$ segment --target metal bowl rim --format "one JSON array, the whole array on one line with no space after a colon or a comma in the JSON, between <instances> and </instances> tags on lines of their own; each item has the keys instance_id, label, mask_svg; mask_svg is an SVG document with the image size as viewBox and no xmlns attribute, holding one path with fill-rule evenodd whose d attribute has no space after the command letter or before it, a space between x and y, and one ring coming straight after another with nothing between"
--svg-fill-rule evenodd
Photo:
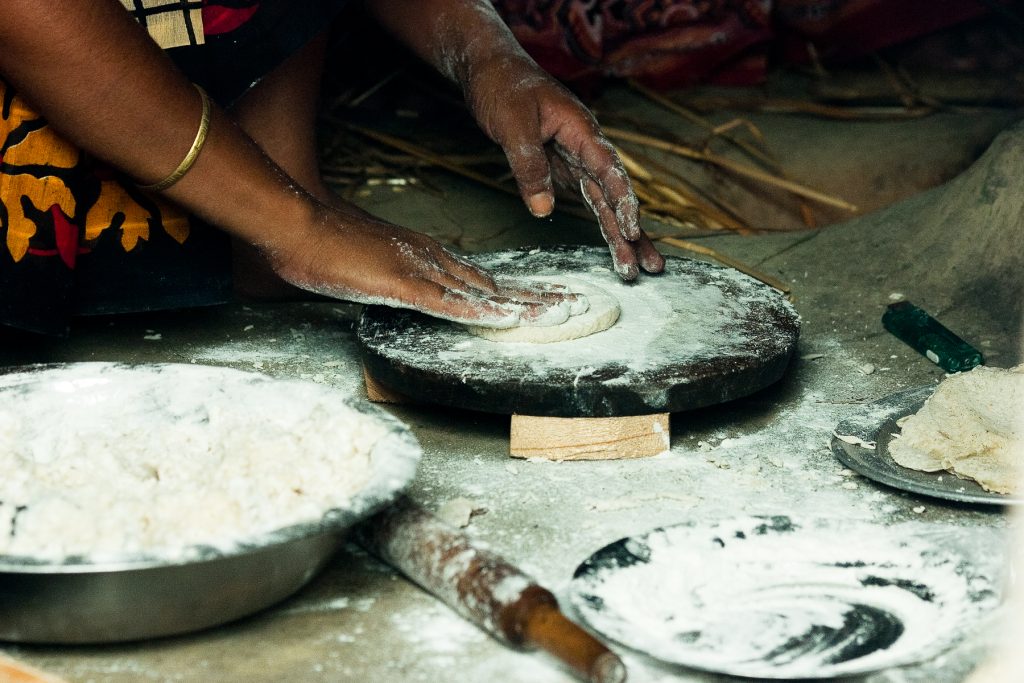
<instances>
[{"instance_id":1,"label":"metal bowl rim","mask_svg":"<svg viewBox=\"0 0 1024 683\"><path fill-rule=\"evenodd\" d=\"M164 568L194 566L253 555L293 542L327 534L340 534L357 522L393 501L413 479L423 451L407 425L391 414L350 394L343 403L349 407L379 420L389 429L370 453L381 447L381 442L398 440L404 443L401 450L402 472L383 481L378 481L381 470L376 471L361 491L353 496L348 507L329 508L318 521L302 522L252 536L227 549L197 545L188 547L197 551L179 559L172 559L142 555L132 558L94 562L85 561L77 556L67 557L62 563L30 557L0 554L0 574L65 575L141 571ZM115 366L129 369L158 366L205 367L253 375L270 381L299 382L303 380L280 379L231 367L177 363L74 362L35 364L0 368L0 375L37 372L71 366Z\"/></svg>"}]
</instances>

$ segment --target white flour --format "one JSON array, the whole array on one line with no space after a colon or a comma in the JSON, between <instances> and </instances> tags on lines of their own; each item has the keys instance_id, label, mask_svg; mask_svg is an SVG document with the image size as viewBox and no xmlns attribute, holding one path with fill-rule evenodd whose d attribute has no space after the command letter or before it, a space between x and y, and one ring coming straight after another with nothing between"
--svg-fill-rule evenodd
<instances>
[{"instance_id":1,"label":"white flour","mask_svg":"<svg viewBox=\"0 0 1024 683\"><path fill-rule=\"evenodd\" d=\"M788 517L739 519L697 527L678 526L625 542L572 584L571 598L589 624L607 636L666 661L710 671L762 678L822 678L875 670L932 657L960 637L997 604L997 580L954 551L945 542L927 541L928 526L911 524L889 528L884 537L871 527L817 520L794 524Z\"/></svg>"},{"instance_id":2,"label":"white flour","mask_svg":"<svg viewBox=\"0 0 1024 683\"><path fill-rule=\"evenodd\" d=\"M467 326L467 330L477 336L493 341L507 343L556 343L574 340L607 330L616 322L620 314L620 308L617 300L602 289L574 278L563 276L544 276L530 279L532 281L553 282L567 286L570 291L580 296L572 303L562 302L570 316L560 323L546 326L536 325L523 325L513 328L501 329Z\"/></svg>"},{"instance_id":3,"label":"white flour","mask_svg":"<svg viewBox=\"0 0 1024 683\"><path fill-rule=\"evenodd\" d=\"M98 562L141 558L182 561L201 555L204 547L225 551L295 524L319 522L328 511L348 508L398 449L410 447L396 442L387 423L348 406L345 393L310 383L281 381L225 368L167 365L132 368L96 363L0 377L0 472L0 554L55 562L72 558Z\"/></svg>"},{"instance_id":4,"label":"white flour","mask_svg":"<svg viewBox=\"0 0 1024 683\"><path fill-rule=\"evenodd\" d=\"M571 272L571 277L604 289L621 303L621 315L617 324L598 337L584 338L561 343L557 348L524 344L497 346L486 341L461 336L448 352L441 352L441 362L463 363L470 358L489 358L488 366L496 380L507 379L507 361L528 364L534 375L545 376L558 369L576 369L583 375L597 367L619 365L634 373L660 369L664 362L664 353L669 352L673 358L698 360L736 353L739 346L745 352L756 350L748 332L736 323L751 304L775 304L771 290L764 288L755 292L742 288L750 279L736 271L721 269L711 270L709 282L702 284L694 280L647 277L631 283L622 282L607 266L592 266L585 272ZM493 256L481 262L489 269L501 264L501 259ZM735 296L725 296L722 288L728 288ZM582 249L580 259L591 252Z\"/></svg>"},{"instance_id":5,"label":"white flour","mask_svg":"<svg viewBox=\"0 0 1024 683\"><path fill-rule=\"evenodd\" d=\"M621 413L614 404L627 396L656 412L671 408L671 396L683 393L678 387L716 372L727 379L719 389L723 395L749 393L753 388L725 387L734 378L763 367L789 353L797 334L797 316L791 305L774 290L734 270L671 258L663 275L625 284L605 264L608 252L591 248L538 253L508 252L475 257L477 264L511 276L565 276L605 290L620 303L621 313L617 324L599 334L550 344L497 343L468 334L461 326L418 316L368 310L358 333L372 356L380 357L387 365L401 368L411 390L438 377L461 382L481 396L500 385L503 398L488 395L486 410L501 412L494 404L515 402L507 397L542 395L554 387L565 394L561 401L561 415L607 416ZM467 398L465 407L479 409L481 404ZM505 405L507 412L524 412L517 406Z\"/></svg>"}]
</instances>

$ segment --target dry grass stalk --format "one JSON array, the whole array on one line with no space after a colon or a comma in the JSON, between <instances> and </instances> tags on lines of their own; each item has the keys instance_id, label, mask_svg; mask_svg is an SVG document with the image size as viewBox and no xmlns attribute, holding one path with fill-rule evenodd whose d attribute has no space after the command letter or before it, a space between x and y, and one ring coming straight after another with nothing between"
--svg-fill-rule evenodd
<instances>
[{"instance_id":1,"label":"dry grass stalk","mask_svg":"<svg viewBox=\"0 0 1024 683\"><path fill-rule=\"evenodd\" d=\"M785 283L742 262L703 245L672 237L657 238L657 241L691 252L707 256L719 262L742 272L774 288L787 295L791 293L791 288Z\"/></svg>"},{"instance_id":2,"label":"dry grass stalk","mask_svg":"<svg viewBox=\"0 0 1024 683\"><path fill-rule=\"evenodd\" d=\"M781 166L775 157L767 150L751 144L741 138L728 134L737 127L745 127L760 145L764 145L765 141L764 135L756 125L745 119L735 119L724 124L716 126L712 122L671 99L635 81L630 81L630 86L635 90L657 104L679 115L686 120L699 126L712 133L714 137L722 138L764 165L784 180L792 179ZM804 225L810 229L818 225L812 210L804 201L798 201L798 208Z\"/></svg>"},{"instance_id":3,"label":"dry grass stalk","mask_svg":"<svg viewBox=\"0 0 1024 683\"><path fill-rule=\"evenodd\" d=\"M356 108L383 88L396 78L404 73L405 67L401 67L382 77L383 78L359 95L349 99L348 97L344 98L344 106L350 108Z\"/></svg>"},{"instance_id":4,"label":"dry grass stalk","mask_svg":"<svg viewBox=\"0 0 1024 683\"><path fill-rule=\"evenodd\" d=\"M468 168L454 161L448 156L439 154L400 138L354 124L338 122L351 130L376 142L401 151L423 164L427 164L444 169L490 188L518 197L518 191L512 187ZM654 196L648 195L652 207L641 207L641 215L668 224L680 231L676 236L697 236L704 235L713 228L702 218L700 210L692 210L685 212L673 211L680 203L676 201L660 201ZM581 206L567 205L564 201L557 204L557 211L588 220L594 220L592 213Z\"/></svg>"},{"instance_id":5,"label":"dry grass stalk","mask_svg":"<svg viewBox=\"0 0 1024 683\"><path fill-rule=\"evenodd\" d=\"M713 127L711 131L715 136L722 137L727 133L737 128L744 128L757 140L761 143L765 143L765 137L762 131L753 122L739 117L725 123ZM769 160L774 158L769 155ZM776 165L773 160L773 165Z\"/></svg>"},{"instance_id":6,"label":"dry grass stalk","mask_svg":"<svg viewBox=\"0 0 1024 683\"><path fill-rule=\"evenodd\" d=\"M347 122L337 122L351 130L375 141L406 153L421 160L426 161L434 165L475 181L483 185L502 192L518 195L516 191L484 175L451 161L446 157L404 140L385 133Z\"/></svg>"},{"instance_id":7,"label":"dry grass stalk","mask_svg":"<svg viewBox=\"0 0 1024 683\"><path fill-rule=\"evenodd\" d=\"M747 226L704 201L682 183L673 182L672 178L664 174L657 176L635 157L618 147L617 152L632 180L634 189L648 211L657 214L656 218L663 219L666 215L685 222L695 222L697 226L712 230L721 230L726 229L748 234L752 232Z\"/></svg>"},{"instance_id":8,"label":"dry grass stalk","mask_svg":"<svg viewBox=\"0 0 1024 683\"><path fill-rule=\"evenodd\" d=\"M425 167L441 168L489 188L515 196L519 195L509 174L496 178L477 171L470 167L493 165L504 161L503 155L492 153L466 155L442 154L386 133L346 121L340 116L324 113L324 119L341 129L346 129L400 154L388 153L369 145L353 145L352 140L342 136L333 140L321 165L326 179L333 184L346 188L345 194L352 194L357 186L397 175L414 175L416 171ZM704 236L725 229L749 232L748 228L672 181L645 173L643 180L631 171L638 197L641 201L640 215L676 229L671 236L680 237ZM354 98L351 92L333 102L328 112L357 107L403 72L399 69L391 73ZM559 200L556 210L590 221L594 220L592 213L581 205Z\"/></svg>"},{"instance_id":9,"label":"dry grass stalk","mask_svg":"<svg viewBox=\"0 0 1024 683\"><path fill-rule=\"evenodd\" d=\"M702 96L690 99L690 105L701 111L713 111L722 109L780 114L801 114L834 120L873 121L898 120L921 118L935 112L934 107L888 107L884 106L856 107L833 105L797 99L782 98Z\"/></svg>"},{"instance_id":10,"label":"dry grass stalk","mask_svg":"<svg viewBox=\"0 0 1024 683\"><path fill-rule=\"evenodd\" d=\"M737 230L750 229L749 225L743 220L739 212L723 200L708 193L692 183L681 174L648 156L633 150L631 156L640 161L661 180L668 183L688 197L692 197L694 202L698 204L707 215L727 228Z\"/></svg>"},{"instance_id":11,"label":"dry grass stalk","mask_svg":"<svg viewBox=\"0 0 1024 683\"><path fill-rule=\"evenodd\" d=\"M857 212L857 206L843 200L786 179L777 177L752 167L731 160L716 154L669 142L643 134L616 128L604 127L604 133L611 138L657 149L690 159L710 163L723 169L758 182L778 188L817 202L851 212Z\"/></svg>"},{"instance_id":12,"label":"dry grass stalk","mask_svg":"<svg viewBox=\"0 0 1024 683\"><path fill-rule=\"evenodd\" d=\"M674 229L674 232L664 235L652 230L649 227L644 229L650 238L655 241L662 239L690 237L692 238L712 236L716 234L716 231L705 229L699 224L693 221L678 218L672 214L667 213L650 216L661 224L666 225Z\"/></svg>"},{"instance_id":13,"label":"dry grass stalk","mask_svg":"<svg viewBox=\"0 0 1024 683\"><path fill-rule=\"evenodd\" d=\"M719 131L710 121L689 109L667 97L635 81L630 81L630 86L635 90L657 104L680 116L684 119L710 132L714 135L723 139L774 170L777 169L777 163L767 152L749 143L741 138L728 134L730 129ZM757 128L753 126L753 131L756 138L763 142L763 136Z\"/></svg>"},{"instance_id":14,"label":"dry grass stalk","mask_svg":"<svg viewBox=\"0 0 1024 683\"><path fill-rule=\"evenodd\" d=\"M790 180L789 176L773 156L766 150L760 149L739 138L725 134L740 126L745 127L758 142L763 144L766 139L758 127L745 119L736 119L717 126L689 109L666 97L632 80L630 85L636 90L658 104L678 114L687 120L708 130L715 136L725 139L775 172L783 179ZM805 202L799 201L798 206L804 226L811 228L817 227L817 222L811 208ZM711 151L706 147L705 152Z\"/></svg>"}]
</instances>

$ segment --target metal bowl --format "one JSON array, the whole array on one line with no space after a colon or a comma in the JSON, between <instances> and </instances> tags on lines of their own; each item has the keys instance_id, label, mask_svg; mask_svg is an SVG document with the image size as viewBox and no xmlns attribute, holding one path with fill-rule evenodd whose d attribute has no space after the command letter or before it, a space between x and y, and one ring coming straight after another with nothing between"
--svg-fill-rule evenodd
<instances>
[{"instance_id":1,"label":"metal bowl","mask_svg":"<svg viewBox=\"0 0 1024 683\"><path fill-rule=\"evenodd\" d=\"M321 570L338 549L349 527L393 501L412 479L422 451L408 428L395 418L365 402L347 397L344 403L386 424L387 433L375 446L370 458L376 465L369 482L344 509L330 509L319 522L290 526L258 537L231 551L200 549L196 558L176 563L144 558L98 563L70 560L57 564L0 554L0 640L28 643L75 644L121 642L186 633L218 625L264 609L298 590ZM127 366L102 363L79 363L63 367L82 367L159 370L168 366ZM27 374L56 369L53 365L30 368ZM4 372L5 384L13 376ZM219 367L217 371L240 372Z\"/></svg>"}]
</instances>

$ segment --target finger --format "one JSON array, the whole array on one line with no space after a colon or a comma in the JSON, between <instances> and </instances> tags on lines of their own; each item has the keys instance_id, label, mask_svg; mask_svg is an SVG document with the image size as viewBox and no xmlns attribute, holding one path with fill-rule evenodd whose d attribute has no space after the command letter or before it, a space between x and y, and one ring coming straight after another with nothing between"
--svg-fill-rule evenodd
<instances>
[{"instance_id":1,"label":"finger","mask_svg":"<svg viewBox=\"0 0 1024 683\"><path fill-rule=\"evenodd\" d=\"M560 150L558 145L548 145L546 149L554 186L559 189L568 192L575 192L578 187L580 177L586 175L581 166L577 169L570 168L563 155L563 150Z\"/></svg>"},{"instance_id":2,"label":"finger","mask_svg":"<svg viewBox=\"0 0 1024 683\"><path fill-rule=\"evenodd\" d=\"M553 326L566 322L573 313L573 304L568 300L563 300L557 303L527 302L520 315L520 324L531 326Z\"/></svg>"},{"instance_id":3,"label":"finger","mask_svg":"<svg viewBox=\"0 0 1024 683\"><path fill-rule=\"evenodd\" d=\"M653 243L645 232L641 232L640 238L636 243L636 251L638 255L640 265L646 272L654 274L663 272L665 267L665 261L664 256L659 253Z\"/></svg>"},{"instance_id":4,"label":"finger","mask_svg":"<svg viewBox=\"0 0 1024 683\"><path fill-rule=\"evenodd\" d=\"M565 321L569 316L581 313L590 307L584 296L571 293L560 285L562 291L540 288L542 283L507 277L502 278L500 283L487 271L442 247L438 247L431 258L436 267L420 278L452 291L486 300L494 304L517 308L522 322L539 325L558 324Z\"/></svg>"},{"instance_id":5,"label":"finger","mask_svg":"<svg viewBox=\"0 0 1024 683\"><path fill-rule=\"evenodd\" d=\"M399 305L417 310L436 317L459 323L499 328L515 327L520 321L523 305L493 300L487 297L458 289L453 289L435 281L418 279L413 281L412 285L416 289L398 297Z\"/></svg>"},{"instance_id":6,"label":"finger","mask_svg":"<svg viewBox=\"0 0 1024 683\"><path fill-rule=\"evenodd\" d=\"M551 172L540 131L540 124L535 116L520 123L521 127L513 137L501 143L512 172L516 180L522 199L534 217L546 217L553 211L555 199L552 185Z\"/></svg>"},{"instance_id":7,"label":"finger","mask_svg":"<svg viewBox=\"0 0 1024 683\"><path fill-rule=\"evenodd\" d=\"M515 282L522 282L527 287L534 290L547 293L555 293L568 294L572 290L566 285L554 282L550 282L537 280L524 280L514 279Z\"/></svg>"},{"instance_id":8,"label":"finger","mask_svg":"<svg viewBox=\"0 0 1024 683\"><path fill-rule=\"evenodd\" d=\"M504 299L511 302L527 303L556 304L567 301L572 305L574 313L580 309L579 301L586 298L572 292L563 285L506 276L494 276L478 266L454 254L450 254L451 258L448 269L439 271L432 279L447 287L486 296L493 300Z\"/></svg>"},{"instance_id":9,"label":"finger","mask_svg":"<svg viewBox=\"0 0 1024 683\"><path fill-rule=\"evenodd\" d=\"M580 292L571 291L567 286L555 283L550 283L534 281L529 283L529 285L540 288L539 295L541 301L546 302L564 301L568 303L570 307L570 317L579 315L589 310L590 306L590 302L586 295Z\"/></svg>"},{"instance_id":10,"label":"finger","mask_svg":"<svg viewBox=\"0 0 1024 683\"><path fill-rule=\"evenodd\" d=\"M489 296L449 287L433 280L419 279L414 281L416 290L398 298L398 304L444 319L464 324L502 329L516 326L520 324L542 326L557 325L567 320L570 314L570 306L566 301L555 304L530 301L519 301L499 296Z\"/></svg>"},{"instance_id":11,"label":"finger","mask_svg":"<svg viewBox=\"0 0 1024 683\"><path fill-rule=\"evenodd\" d=\"M590 179L585 178L580 181L580 188L584 198L597 217L601 232L609 246L615 270L623 280L630 281L635 280L639 273L636 254L633 245L625 239L619 230L615 214L605 201L604 196L596 182Z\"/></svg>"},{"instance_id":12,"label":"finger","mask_svg":"<svg viewBox=\"0 0 1024 683\"><path fill-rule=\"evenodd\" d=\"M568 317L579 315L590 309L589 301L584 294L572 292L564 285L512 277L498 278L499 290L515 300L535 302L551 306L564 304L568 306Z\"/></svg>"},{"instance_id":13,"label":"finger","mask_svg":"<svg viewBox=\"0 0 1024 683\"><path fill-rule=\"evenodd\" d=\"M567 160L570 166L579 166L598 183L606 202L614 213L616 226L624 238L631 241L638 240L641 230L639 223L639 204L627 173L612 145L600 132L595 122L590 128L587 134L579 135L576 146L568 145L559 140L560 144L572 157Z\"/></svg>"},{"instance_id":14,"label":"finger","mask_svg":"<svg viewBox=\"0 0 1024 683\"><path fill-rule=\"evenodd\" d=\"M578 302L574 300L564 299L553 302L548 302L517 299L494 295L486 298L493 302L518 307L520 312L519 324L529 326L548 326L561 324L573 316L583 312ZM585 306L589 307L588 301Z\"/></svg>"},{"instance_id":15,"label":"finger","mask_svg":"<svg viewBox=\"0 0 1024 683\"><path fill-rule=\"evenodd\" d=\"M564 285L509 276L500 276L496 278L497 291L511 297L554 303L559 302L574 294Z\"/></svg>"},{"instance_id":16,"label":"finger","mask_svg":"<svg viewBox=\"0 0 1024 683\"><path fill-rule=\"evenodd\" d=\"M445 258L443 264L443 269L466 284L470 289L487 294L496 293L499 289L494 276L483 268L445 249Z\"/></svg>"}]
</instances>

